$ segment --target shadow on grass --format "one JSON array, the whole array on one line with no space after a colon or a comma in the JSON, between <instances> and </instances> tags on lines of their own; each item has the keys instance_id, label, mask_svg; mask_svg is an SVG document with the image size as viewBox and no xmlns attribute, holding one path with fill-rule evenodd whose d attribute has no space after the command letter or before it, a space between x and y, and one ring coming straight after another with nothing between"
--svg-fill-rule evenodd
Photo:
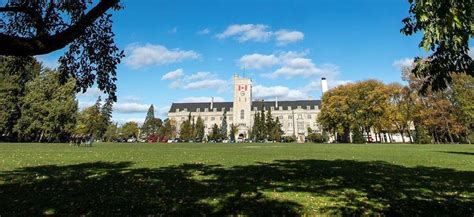
<instances>
[{"instance_id":1,"label":"shadow on grass","mask_svg":"<svg viewBox=\"0 0 474 217\"><path fill-rule=\"evenodd\" d=\"M261 163L254 165L225 168L217 165L189 164L151 169L147 168L130 168L131 162L121 162L115 163L101 162L62 166L51 165L25 168L0 174L0 215L33 215L53 213L61 215L138 215L151 214L187 216L192 215L279 215L294 216L313 211L305 209L304 204L311 204L311 200L295 202L272 198L269 192L283 193L288 192L304 193L314 197L325 197L329 205L318 208L317 212L351 216L375 214L405 216L429 215L472 216L474 209L474 172L469 172L427 167L408 168L383 162L361 162L345 160L326 161L322 160L283 160L270 163Z\"/></svg>"},{"instance_id":2,"label":"shadow on grass","mask_svg":"<svg viewBox=\"0 0 474 217\"><path fill-rule=\"evenodd\" d=\"M439 152L452 154L467 155L473 155L474 157L474 153L472 152L462 152L448 151L439 151Z\"/></svg>"}]
</instances>

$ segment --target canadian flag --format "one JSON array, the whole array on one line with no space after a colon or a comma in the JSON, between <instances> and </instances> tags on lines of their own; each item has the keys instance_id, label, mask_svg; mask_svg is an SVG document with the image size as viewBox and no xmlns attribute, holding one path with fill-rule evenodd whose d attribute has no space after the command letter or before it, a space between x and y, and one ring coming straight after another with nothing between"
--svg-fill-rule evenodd
<instances>
[{"instance_id":1,"label":"canadian flag","mask_svg":"<svg viewBox=\"0 0 474 217\"><path fill-rule=\"evenodd\" d=\"M247 85L239 85L238 87L238 91L242 91L243 90L247 91Z\"/></svg>"}]
</instances>

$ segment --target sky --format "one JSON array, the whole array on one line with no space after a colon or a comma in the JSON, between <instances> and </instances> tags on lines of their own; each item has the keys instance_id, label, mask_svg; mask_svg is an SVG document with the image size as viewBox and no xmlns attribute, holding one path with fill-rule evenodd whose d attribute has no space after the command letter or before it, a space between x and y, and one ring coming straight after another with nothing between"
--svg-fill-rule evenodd
<instances>
[{"instance_id":1,"label":"sky","mask_svg":"<svg viewBox=\"0 0 474 217\"><path fill-rule=\"evenodd\" d=\"M118 67L117 74L118 100L114 107L113 119L117 122L136 121L143 122L148 108L153 103L156 117L166 118L166 113L173 102L210 101L211 96L217 101L232 101L232 78L234 74L251 78L253 82L253 97L273 101L277 96L279 100L319 99L321 95L320 82L321 77L326 77L330 87L366 79L377 79L386 83L401 82L400 67L411 63L413 57L427 55L418 46L421 35L407 36L400 33L402 26L401 20L408 15L408 0L284 0L170 0L166 1L122 0L124 9L113 13L115 40L119 48L125 51L126 56ZM96 88L91 88L84 94L78 94L79 106L83 108L92 104L100 93ZM46 65L54 67L63 50L38 57Z\"/></svg>"}]
</instances>

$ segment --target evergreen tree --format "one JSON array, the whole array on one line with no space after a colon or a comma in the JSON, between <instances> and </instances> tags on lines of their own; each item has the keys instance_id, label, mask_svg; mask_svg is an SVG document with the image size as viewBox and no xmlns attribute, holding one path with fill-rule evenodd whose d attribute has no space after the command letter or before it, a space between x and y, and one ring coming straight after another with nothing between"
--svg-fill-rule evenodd
<instances>
[{"instance_id":1,"label":"evergreen tree","mask_svg":"<svg viewBox=\"0 0 474 217\"><path fill-rule=\"evenodd\" d=\"M255 112L254 117L254 121L250 134L250 138L255 141L258 139L258 133L260 130L260 116L258 112Z\"/></svg>"},{"instance_id":2,"label":"evergreen tree","mask_svg":"<svg viewBox=\"0 0 474 217\"><path fill-rule=\"evenodd\" d=\"M211 134L209 135L209 139L212 140L218 141L216 140L220 139L221 135L220 137L220 130L217 124L214 124L212 128Z\"/></svg>"},{"instance_id":3,"label":"evergreen tree","mask_svg":"<svg viewBox=\"0 0 474 217\"><path fill-rule=\"evenodd\" d=\"M204 122L201 117L202 116L198 116L195 126L195 137L197 141L202 141L204 139L205 133L205 129Z\"/></svg>"},{"instance_id":4,"label":"evergreen tree","mask_svg":"<svg viewBox=\"0 0 474 217\"><path fill-rule=\"evenodd\" d=\"M19 140L26 141L44 141L53 142L67 141L70 136L73 132L76 120L77 103L75 99L75 82L72 78L63 85L59 82L59 72L47 70L32 81L27 83L25 91L26 95L21 100L21 108L22 114L14 128L17 133Z\"/></svg>"},{"instance_id":5,"label":"evergreen tree","mask_svg":"<svg viewBox=\"0 0 474 217\"><path fill-rule=\"evenodd\" d=\"M108 127L111 123L112 114L113 108L113 99L111 98L107 98L104 104L105 105L102 105L100 114L101 118L101 120L98 127L98 138L103 138Z\"/></svg>"},{"instance_id":6,"label":"evergreen tree","mask_svg":"<svg viewBox=\"0 0 474 217\"><path fill-rule=\"evenodd\" d=\"M0 56L0 141L4 135L7 139L14 140L17 138L14 134L14 127L21 115L22 99L25 95L26 86L27 82L31 81L40 74L41 66L33 57L12 57Z\"/></svg>"},{"instance_id":7,"label":"evergreen tree","mask_svg":"<svg viewBox=\"0 0 474 217\"><path fill-rule=\"evenodd\" d=\"M233 124L231 124L230 133L229 138L230 136L230 140L235 141L235 136L237 132L237 127Z\"/></svg>"},{"instance_id":8,"label":"evergreen tree","mask_svg":"<svg viewBox=\"0 0 474 217\"><path fill-rule=\"evenodd\" d=\"M181 123L180 128L180 138L183 140L188 141L193 138L193 128L191 122L191 113L189 113L188 119Z\"/></svg>"},{"instance_id":9,"label":"evergreen tree","mask_svg":"<svg viewBox=\"0 0 474 217\"><path fill-rule=\"evenodd\" d=\"M265 140L266 136L266 122L265 113L263 105L262 106L260 116L259 124L258 128L257 137L259 141L261 141Z\"/></svg>"},{"instance_id":10,"label":"evergreen tree","mask_svg":"<svg viewBox=\"0 0 474 217\"><path fill-rule=\"evenodd\" d=\"M281 128L282 126L280 122L278 117L277 117L272 126L271 134L270 135L270 139L273 141L280 141L283 134L284 133Z\"/></svg>"},{"instance_id":11,"label":"evergreen tree","mask_svg":"<svg viewBox=\"0 0 474 217\"><path fill-rule=\"evenodd\" d=\"M154 111L154 106L150 105L144 122L141 128L140 137L145 140L156 140L159 135L158 135L163 123L162 123L161 119L157 118L155 118Z\"/></svg>"},{"instance_id":12,"label":"evergreen tree","mask_svg":"<svg viewBox=\"0 0 474 217\"><path fill-rule=\"evenodd\" d=\"M273 140L273 133L275 133L275 123L273 119L273 117L271 113L271 109L270 108L267 112L266 116L265 129L265 133L264 131L265 138L267 138L271 140Z\"/></svg>"},{"instance_id":13,"label":"evergreen tree","mask_svg":"<svg viewBox=\"0 0 474 217\"><path fill-rule=\"evenodd\" d=\"M220 135L222 139L227 139L227 115L226 115L227 113L225 109L224 109L221 125L220 131Z\"/></svg>"},{"instance_id":14,"label":"evergreen tree","mask_svg":"<svg viewBox=\"0 0 474 217\"><path fill-rule=\"evenodd\" d=\"M117 123L112 123L110 124L109 124L106 131L104 135L104 141L111 142L118 138L119 136L119 129L117 125Z\"/></svg>"}]
</instances>

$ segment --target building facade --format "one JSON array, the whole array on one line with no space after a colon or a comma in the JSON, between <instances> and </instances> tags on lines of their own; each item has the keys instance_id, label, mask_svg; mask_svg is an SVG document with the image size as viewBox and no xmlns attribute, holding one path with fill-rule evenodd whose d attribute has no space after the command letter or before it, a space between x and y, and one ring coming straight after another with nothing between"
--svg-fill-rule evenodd
<instances>
[{"instance_id":1,"label":"building facade","mask_svg":"<svg viewBox=\"0 0 474 217\"><path fill-rule=\"evenodd\" d=\"M285 136L296 136L300 140L307 136L308 127L319 133L321 130L316 120L320 110L321 100L315 100L278 101L278 98L273 101L254 100L252 97L252 83L251 79L237 76L234 76L233 102L215 102L212 98L210 102L186 103L173 103L168 113L168 117L176 126L179 134L179 127L183 121L187 120L190 114L195 121L199 116L203 119L205 126L205 134L207 135L211 132L213 124L217 124L220 128L223 119L224 111L226 111L227 123L227 128L229 132L232 124L237 127L237 131L236 138L249 138L249 133L253 124L255 112L259 112L263 109L267 113L270 109L274 119L278 118L282 126L282 130ZM327 83L323 77L322 84L322 91L327 90Z\"/></svg>"}]
</instances>

